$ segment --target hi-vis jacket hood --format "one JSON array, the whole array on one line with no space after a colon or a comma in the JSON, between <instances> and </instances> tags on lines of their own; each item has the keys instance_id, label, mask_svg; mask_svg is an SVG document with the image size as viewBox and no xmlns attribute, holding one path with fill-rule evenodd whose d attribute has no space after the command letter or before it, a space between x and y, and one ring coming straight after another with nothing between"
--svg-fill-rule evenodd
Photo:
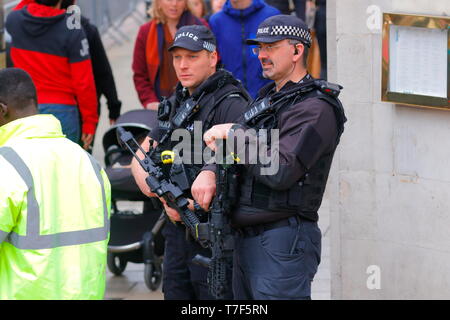
<instances>
[{"instance_id":1,"label":"hi-vis jacket hood","mask_svg":"<svg viewBox=\"0 0 450 320\"><path fill-rule=\"evenodd\" d=\"M105 173L94 159L76 144L63 137L59 121L52 115L36 115L17 120L0 127L0 300L7 299L102 299L104 294L107 245L109 232L110 184Z\"/></svg>"},{"instance_id":2,"label":"hi-vis jacket hood","mask_svg":"<svg viewBox=\"0 0 450 320\"><path fill-rule=\"evenodd\" d=\"M37 115L33 116L27 117L13 121L5 125L0 127L0 148L6 144L14 143L14 140L18 139L20 140L24 139L57 138L62 138L66 136L62 134L61 124L53 115Z\"/></svg>"}]
</instances>

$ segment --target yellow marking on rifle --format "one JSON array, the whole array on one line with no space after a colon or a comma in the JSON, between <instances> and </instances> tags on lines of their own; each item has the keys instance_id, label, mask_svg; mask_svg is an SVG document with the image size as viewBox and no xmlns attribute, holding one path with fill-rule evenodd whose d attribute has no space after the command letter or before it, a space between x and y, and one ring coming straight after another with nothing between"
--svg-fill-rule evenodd
<instances>
[{"instance_id":1,"label":"yellow marking on rifle","mask_svg":"<svg viewBox=\"0 0 450 320\"><path fill-rule=\"evenodd\" d=\"M164 165L165 164L170 164L174 162L175 154L175 153L169 150L166 150L161 153L161 159Z\"/></svg>"}]
</instances>

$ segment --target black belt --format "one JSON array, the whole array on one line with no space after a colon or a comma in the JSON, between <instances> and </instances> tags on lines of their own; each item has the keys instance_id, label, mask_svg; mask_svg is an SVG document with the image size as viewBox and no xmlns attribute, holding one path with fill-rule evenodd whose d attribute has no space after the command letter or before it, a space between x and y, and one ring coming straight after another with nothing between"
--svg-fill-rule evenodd
<instances>
[{"instance_id":1,"label":"black belt","mask_svg":"<svg viewBox=\"0 0 450 320\"><path fill-rule=\"evenodd\" d=\"M261 224L252 226L243 227L236 229L237 234L238 234L242 237L253 237L258 235L266 231L278 228L289 226L297 226L300 224L301 218L297 215L270 223Z\"/></svg>"}]
</instances>

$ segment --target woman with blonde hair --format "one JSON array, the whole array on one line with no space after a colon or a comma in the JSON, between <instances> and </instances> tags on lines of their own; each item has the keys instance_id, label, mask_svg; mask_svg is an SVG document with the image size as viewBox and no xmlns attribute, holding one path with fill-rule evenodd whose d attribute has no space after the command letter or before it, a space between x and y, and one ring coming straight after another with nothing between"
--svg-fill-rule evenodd
<instances>
[{"instance_id":1,"label":"woman with blonde hair","mask_svg":"<svg viewBox=\"0 0 450 320\"><path fill-rule=\"evenodd\" d=\"M132 67L133 71L133 78L140 101L144 107L148 109L157 110L159 103L163 97L167 97L171 96L178 81L173 67L171 54L167 50L173 41L173 37L178 29L183 26L196 24L197 25L205 24L207 23L195 17L188 9L187 0L153 0L152 4L149 10L151 20L147 23L141 26L136 40Z\"/></svg>"}]
</instances>

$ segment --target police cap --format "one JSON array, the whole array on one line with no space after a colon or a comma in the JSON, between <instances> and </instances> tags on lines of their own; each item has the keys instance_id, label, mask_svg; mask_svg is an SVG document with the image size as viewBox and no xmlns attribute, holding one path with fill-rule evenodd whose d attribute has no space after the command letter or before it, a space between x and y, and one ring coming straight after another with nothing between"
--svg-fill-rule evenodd
<instances>
[{"instance_id":1,"label":"police cap","mask_svg":"<svg viewBox=\"0 0 450 320\"><path fill-rule=\"evenodd\" d=\"M246 44L253 45L260 43L272 43L286 39L297 40L310 47L312 39L311 34L308 27L304 21L292 15L278 15L267 18L259 25L255 39L246 39Z\"/></svg>"},{"instance_id":2,"label":"police cap","mask_svg":"<svg viewBox=\"0 0 450 320\"><path fill-rule=\"evenodd\" d=\"M216 49L216 39L213 33L206 26L200 25L190 25L188 26L183 26L176 32L172 46L168 50L170 51L176 48L183 48L192 51L197 52L202 50L206 50L213 53Z\"/></svg>"}]
</instances>

